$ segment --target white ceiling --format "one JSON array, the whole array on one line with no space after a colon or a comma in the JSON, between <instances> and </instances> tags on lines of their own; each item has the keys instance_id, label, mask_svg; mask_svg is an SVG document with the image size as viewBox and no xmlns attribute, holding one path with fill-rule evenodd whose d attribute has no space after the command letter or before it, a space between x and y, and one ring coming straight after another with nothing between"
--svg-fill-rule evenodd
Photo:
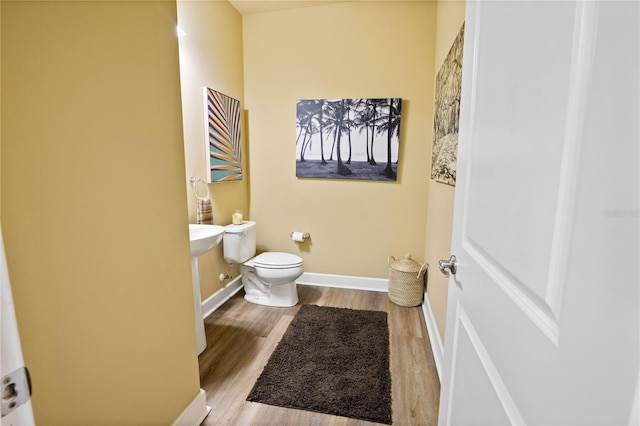
<instances>
[{"instance_id":1,"label":"white ceiling","mask_svg":"<svg viewBox=\"0 0 640 426\"><path fill-rule=\"evenodd\" d=\"M341 2L351 0L228 0L242 15L256 13L276 11L322 5Z\"/></svg>"}]
</instances>

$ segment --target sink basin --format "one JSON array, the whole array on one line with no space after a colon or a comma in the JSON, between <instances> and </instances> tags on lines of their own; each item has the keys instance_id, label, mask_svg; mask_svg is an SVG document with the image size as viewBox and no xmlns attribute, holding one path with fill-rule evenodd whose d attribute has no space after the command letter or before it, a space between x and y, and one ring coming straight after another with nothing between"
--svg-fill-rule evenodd
<instances>
[{"instance_id":1,"label":"sink basin","mask_svg":"<svg viewBox=\"0 0 640 426\"><path fill-rule=\"evenodd\" d=\"M191 256L198 256L210 250L219 244L223 237L225 229L223 226L218 225L196 224L189 224L189 234L190 240Z\"/></svg>"}]
</instances>

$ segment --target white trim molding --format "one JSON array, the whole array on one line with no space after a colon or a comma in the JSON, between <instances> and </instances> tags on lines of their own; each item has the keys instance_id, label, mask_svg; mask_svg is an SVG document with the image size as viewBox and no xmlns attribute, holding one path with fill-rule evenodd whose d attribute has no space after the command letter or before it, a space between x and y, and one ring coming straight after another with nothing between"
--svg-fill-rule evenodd
<instances>
[{"instance_id":1,"label":"white trim molding","mask_svg":"<svg viewBox=\"0 0 640 426\"><path fill-rule=\"evenodd\" d=\"M243 287L241 279L241 275L239 275L222 288L210 296L202 302L202 306L203 318L206 318L234 295Z\"/></svg>"},{"instance_id":2,"label":"white trim molding","mask_svg":"<svg viewBox=\"0 0 640 426\"><path fill-rule=\"evenodd\" d=\"M211 407L206 405L206 395L204 390L200 389L197 395L191 402L173 422L171 426L199 426L207 416L211 410Z\"/></svg>"},{"instance_id":3,"label":"white trim molding","mask_svg":"<svg viewBox=\"0 0 640 426\"><path fill-rule=\"evenodd\" d=\"M422 308L430 343L440 381L442 379L442 369L444 358L444 347L430 303L426 292L425 292L422 304Z\"/></svg>"},{"instance_id":4,"label":"white trim molding","mask_svg":"<svg viewBox=\"0 0 640 426\"><path fill-rule=\"evenodd\" d=\"M388 292L388 279L351 276L305 272L301 277L296 280L296 284L305 285L362 290L384 292Z\"/></svg>"}]
</instances>

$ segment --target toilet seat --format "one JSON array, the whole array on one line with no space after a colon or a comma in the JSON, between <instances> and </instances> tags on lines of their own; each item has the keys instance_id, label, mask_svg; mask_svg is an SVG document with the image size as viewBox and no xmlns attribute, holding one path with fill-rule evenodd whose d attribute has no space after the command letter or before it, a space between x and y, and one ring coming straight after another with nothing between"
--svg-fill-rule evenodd
<instances>
[{"instance_id":1,"label":"toilet seat","mask_svg":"<svg viewBox=\"0 0 640 426\"><path fill-rule=\"evenodd\" d=\"M302 258L293 254L281 252L266 252L254 257L253 262L254 266L267 269L276 269L293 268L301 266L303 262Z\"/></svg>"}]
</instances>

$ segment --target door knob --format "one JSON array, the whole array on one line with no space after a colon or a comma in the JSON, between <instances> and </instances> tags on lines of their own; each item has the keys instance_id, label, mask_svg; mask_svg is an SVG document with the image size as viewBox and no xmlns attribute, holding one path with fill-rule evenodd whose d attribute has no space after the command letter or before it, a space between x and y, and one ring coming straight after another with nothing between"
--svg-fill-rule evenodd
<instances>
[{"instance_id":1,"label":"door knob","mask_svg":"<svg viewBox=\"0 0 640 426\"><path fill-rule=\"evenodd\" d=\"M442 273L447 277L451 274L455 275L457 270L457 266L456 259L455 255L451 255L450 259L448 261L446 260L439 260L439 268Z\"/></svg>"}]
</instances>

